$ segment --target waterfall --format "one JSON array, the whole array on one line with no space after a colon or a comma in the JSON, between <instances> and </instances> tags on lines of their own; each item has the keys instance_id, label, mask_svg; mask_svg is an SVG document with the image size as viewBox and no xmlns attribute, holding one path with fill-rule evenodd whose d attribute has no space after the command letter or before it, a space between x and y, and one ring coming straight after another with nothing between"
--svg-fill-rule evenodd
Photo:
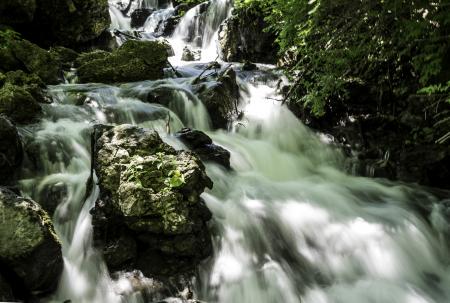
<instances>
[{"instance_id":1,"label":"waterfall","mask_svg":"<svg viewBox=\"0 0 450 303\"><path fill-rule=\"evenodd\" d=\"M47 302L144 303L143 295L132 288L125 274L112 280L100 253L92 245L92 225L90 211L99 194L99 187L86 188L91 169L90 134L95 123L132 124L157 130L165 142L179 149L182 144L166 130L168 117L174 131L186 126L205 131L217 143L230 151L233 170L229 171L213 164L207 164L207 173L214 182L214 188L202 195L213 215L214 253L211 259L202 264L194 281L196 298L209 303L278 303L358 303L362 302L441 303L450 302L450 255L448 239L445 235L450 229L437 198L419 188L399 183L353 176L344 172L342 155L328 142L307 128L279 100L275 81L263 80L275 73L272 66L260 66L260 71L244 72L237 68L241 90L242 119L233 123L230 131L211 130L211 119L191 83L204 70L204 64L191 64L175 60L181 78L123 84L117 86L98 84L64 84L47 87L54 103L43 105L44 115L40 123L19 128L22 136L39 147L38 161L43 171L21 181L21 191L36 200L51 188L62 186L65 190L52 219L62 243L64 259L64 270L57 292L48 298ZM178 57L185 44L196 45L204 50L202 61L217 55L214 41L220 24L230 13L232 0L212 0L207 9L202 4L191 9L184 15L170 41ZM129 29L129 20L110 2L112 28ZM170 90L170 100L165 106L147 102L146 95L155 90ZM432 218L425 218L414 208L417 204L430 206ZM159 1L139 1L139 7L156 7ZM144 28L153 32L157 19L148 19Z\"/></svg>"},{"instance_id":2,"label":"waterfall","mask_svg":"<svg viewBox=\"0 0 450 303\"><path fill-rule=\"evenodd\" d=\"M220 25L230 14L233 2L230 0L213 0L211 1L200 4L191 9L183 16L174 33L172 36L172 42L179 48L186 43L202 49L202 61L210 61L215 59L218 53L216 42Z\"/></svg>"}]
</instances>

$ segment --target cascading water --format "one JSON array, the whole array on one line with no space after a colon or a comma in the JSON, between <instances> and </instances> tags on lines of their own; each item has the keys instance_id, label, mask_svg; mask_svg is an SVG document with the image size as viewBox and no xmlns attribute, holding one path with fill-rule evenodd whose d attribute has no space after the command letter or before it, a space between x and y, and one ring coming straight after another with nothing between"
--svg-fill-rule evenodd
<instances>
[{"instance_id":1,"label":"cascading water","mask_svg":"<svg viewBox=\"0 0 450 303\"><path fill-rule=\"evenodd\" d=\"M86 196L86 183L90 175L90 133L95 123L121 124L130 123L157 130L166 142L177 147L182 145L167 131L168 118L174 131L186 126L206 131L215 142L230 150L233 171L226 171L213 164L207 164L207 172L214 182L214 189L202 195L213 213L214 237L214 256L202 266L195 282L195 297L208 302L309 302L314 303L355 302L444 303L450 301L450 256L448 238L450 226L443 216L438 200L420 189L400 184L348 175L342 172L341 155L309 130L284 106L277 101L275 82L258 80L261 74L272 73L271 68L253 72L239 72L242 94L243 119L233 124L230 131L211 131L208 114L190 84L192 79L202 72L203 66L177 66L184 77L111 86L96 84L51 86L49 90L54 103L45 106L43 122L20 129L23 137L40 148L37 152L41 174L22 181L22 191L37 200L53 188L62 188L62 197L52 219L62 242L65 267L57 292L48 299L52 302L145 302L139 292L135 292L126 277L112 281L100 254L92 247L92 231L90 210L98 195L97 186ZM212 41L220 23L229 12L229 1L213 1L208 10L213 14L202 35L204 49L206 40ZM148 93L160 89L171 89L173 98L166 106L142 102ZM182 41L184 26L194 26L190 19L198 7L187 13L171 41ZM113 27L122 29L129 24L117 21L124 16L112 6ZM429 206L431 214L429 222L416 210L418 204ZM181 45L174 43L175 52L180 52ZM154 5L153 1L142 1L146 5Z\"/></svg>"}]
</instances>

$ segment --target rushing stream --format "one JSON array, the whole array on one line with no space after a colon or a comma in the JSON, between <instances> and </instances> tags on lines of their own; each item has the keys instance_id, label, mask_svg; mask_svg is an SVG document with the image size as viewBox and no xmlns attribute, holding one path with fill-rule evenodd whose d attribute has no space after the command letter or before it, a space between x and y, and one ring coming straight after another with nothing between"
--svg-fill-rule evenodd
<instances>
[{"instance_id":1,"label":"rushing stream","mask_svg":"<svg viewBox=\"0 0 450 303\"><path fill-rule=\"evenodd\" d=\"M214 238L214 256L203 264L195 281L195 297L206 302L235 303L296 302L319 303L385 303L389 302L412 303L450 302L450 257L448 241L445 234L450 228L440 212L437 199L419 189L400 184L348 175L344 171L342 158L326 138L310 131L284 106L277 102L276 85L280 76L274 67L260 65L257 72L242 72L235 63L241 89L241 108L245 116L228 127L230 131L212 131L210 118L201 102L192 91L191 80L202 72L205 63L217 58L216 41L219 24L230 14L231 0L213 0L200 27L197 17L199 6L186 13L172 37L168 39L175 51L175 56L169 59L184 77L111 86L99 84L64 84L48 87L54 102L44 107L45 115L41 123L21 129L22 135L39 148L40 175L22 180L22 191L38 201L50 190L62 193L53 220L62 242L65 267L57 292L48 299L52 302L144 302L140 292L134 292L126 276L112 281L100 253L92 247L91 210L98 194L98 187L94 189L89 197L85 197L86 183L91 170L90 131L96 123L133 124L157 130L166 142L177 148L183 147L167 130L166 120L170 117L172 132L186 126L205 131L216 142L230 151L233 171L226 171L212 163L207 165L208 174L214 182L214 188L202 195L213 214ZM169 107L141 102L140 97L159 87L169 87L177 92ZM142 28L144 39L151 39L157 21L168 17L174 8L169 5L153 13ZM202 56L200 63L183 62L180 58L184 44L201 46ZM111 2L112 29L130 30L130 21ZM416 205L428 205L432 210L430 223L419 213ZM154 7L157 1L137 1L137 7ZM201 43L186 38L193 33L202 38Z\"/></svg>"}]
</instances>

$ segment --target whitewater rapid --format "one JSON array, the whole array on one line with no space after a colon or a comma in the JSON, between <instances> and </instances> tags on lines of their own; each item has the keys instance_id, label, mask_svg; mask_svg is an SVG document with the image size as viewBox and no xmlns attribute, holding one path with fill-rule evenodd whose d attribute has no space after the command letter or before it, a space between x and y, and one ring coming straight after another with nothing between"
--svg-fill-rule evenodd
<instances>
[{"instance_id":1,"label":"whitewater rapid","mask_svg":"<svg viewBox=\"0 0 450 303\"><path fill-rule=\"evenodd\" d=\"M276 87L280 74L273 67L261 65L258 72L241 72L238 64L233 65L238 72L241 95L240 109L244 118L232 123L227 130L212 130L207 111L190 86L190 81L203 71L203 65L181 62L181 52L186 42L184 38L193 29L203 36L201 64L217 57L217 33L219 25L230 13L231 1L213 0L205 26L200 29L194 19L198 7L187 12L172 37L168 38L175 50L175 56L170 60L186 77L124 84L119 86L96 84L63 84L47 88L54 102L44 106L45 116L39 124L22 128L22 135L37 143L40 149L41 174L21 181L22 191L37 200L46 189L62 184L67 190L52 219L62 242L65 268L57 292L49 298L49 302L144 302L143 296L134 290L127 279L112 280L99 252L92 247L92 228L90 211L98 195L97 187L85 198L86 182L91 172L90 132L96 123L120 124L129 123L157 130L165 141L179 149L181 145L166 129L167 116L171 117L173 132L185 126L205 131L213 140L231 152L231 172L213 164L207 164L207 173L214 182L214 188L202 195L213 214L214 255L202 265L193 283L195 298L210 303L273 303L277 302L330 303L443 303L450 302L450 254L447 234L450 228L442 213L439 200L421 189L398 183L353 176L344 172L343 157L335 147L307 128L280 102ZM177 92L170 107L142 102L139 97L159 87L169 87ZM130 30L129 21L111 4L112 29ZM164 18L173 7L169 5L147 20L145 28L150 32L154 30L154 18ZM429 217L420 213L416 207L419 203L431 209ZM139 1L138 7L155 7L155 1ZM81 106L79 96L85 96Z\"/></svg>"}]
</instances>

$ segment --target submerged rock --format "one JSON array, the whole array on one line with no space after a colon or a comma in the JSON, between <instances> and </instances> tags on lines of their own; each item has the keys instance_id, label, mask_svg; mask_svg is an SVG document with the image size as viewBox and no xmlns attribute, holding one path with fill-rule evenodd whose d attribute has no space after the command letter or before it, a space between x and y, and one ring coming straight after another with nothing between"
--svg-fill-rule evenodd
<instances>
[{"instance_id":1,"label":"submerged rock","mask_svg":"<svg viewBox=\"0 0 450 303\"><path fill-rule=\"evenodd\" d=\"M168 276L192 270L199 261L211 254L211 244L210 235L206 225L211 216L200 196L205 187L211 187L212 183L205 173L205 168L198 158L190 152L177 151L162 141L157 132L128 125L96 128L98 132L94 158L101 194L92 212L93 216L94 234L97 246L103 249L107 263L111 270L122 270L126 268L140 269L146 276Z\"/></svg>"},{"instance_id":2,"label":"submerged rock","mask_svg":"<svg viewBox=\"0 0 450 303\"><path fill-rule=\"evenodd\" d=\"M10 184L14 177L14 176L21 164L23 159L23 154L22 143L20 137L16 128L11 121L4 116L0 115L0 185Z\"/></svg>"},{"instance_id":3,"label":"submerged rock","mask_svg":"<svg viewBox=\"0 0 450 303\"><path fill-rule=\"evenodd\" d=\"M34 201L18 196L6 188L0 187L0 210L2 221L0 228L0 260L2 264L0 271L9 283L15 283L12 288L22 287L21 292L22 296L27 293L32 294L46 293L52 291L56 286L63 268L63 262L60 243L56 235L50 219L47 213Z\"/></svg>"},{"instance_id":4,"label":"submerged rock","mask_svg":"<svg viewBox=\"0 0 450 303\"><path fill-rule=\"evenodd\" d=\"M237 83L236 74L233 69L228 69L226 72L219 76L215 83L201 86L199 90L199 97L209 112L214 128L226 128L228 124L232 119L235 114L237 114L237 107L240 96L239 87Z\"/></svg>"},{"instance_id":5,"label":"submerged rock","mask_svg":"<svg viewBox=\"0 0 450 303\"><path fill-rule=\"evenodd\" d=\"M8 83L0 89L0 114L3 114L7 116L17 123L29 123L33 121L41 112L41 108L37 101L33 97L27 90L19 86Z\"/></svg>"},{"instance_id":6,"label":"submerged rock","mask_svg":"<svg viewBox=\"0 0 450 303\"><path fill-rule=\"evenodd\" d=\"M201 58L201 50L194 50L189 47L190 46L185 46L182 54L181 60L186 61L199 61Z\"/></svg>"},{"instance_id":7,"label":"submerged rock","mask_svg":"<svg viewBox=\"0 0 450 303\"><path fill-rule=\"evenodd\" d=\"M154 80L164 77L163 71L167 64L168 53L165 45L157 41L143 41L127 40L119 49L115 50L111 53L96 51L87 55L83 54L82 57L77 59L77 62L80 66L77 73L81 83L94 82L108 83L123 82L130 82L146 80Z\"/></svg>"},{"instance_id":8,"label":"submerged rock","mask_svg":"<svg viewBox=\"0 0 450 303\"><path fill-rule=\"evenodd\" d=\"M221 165L226 168L230 170L230 152L225 149L224 148L213 143L212 139L208 135L201 131L197 130L193 130L188 128L185 128L174 134L176 137L182 141L185 145L199 156L203 161L208 162L214 162Z\"/></svg>"}]
</instances>

